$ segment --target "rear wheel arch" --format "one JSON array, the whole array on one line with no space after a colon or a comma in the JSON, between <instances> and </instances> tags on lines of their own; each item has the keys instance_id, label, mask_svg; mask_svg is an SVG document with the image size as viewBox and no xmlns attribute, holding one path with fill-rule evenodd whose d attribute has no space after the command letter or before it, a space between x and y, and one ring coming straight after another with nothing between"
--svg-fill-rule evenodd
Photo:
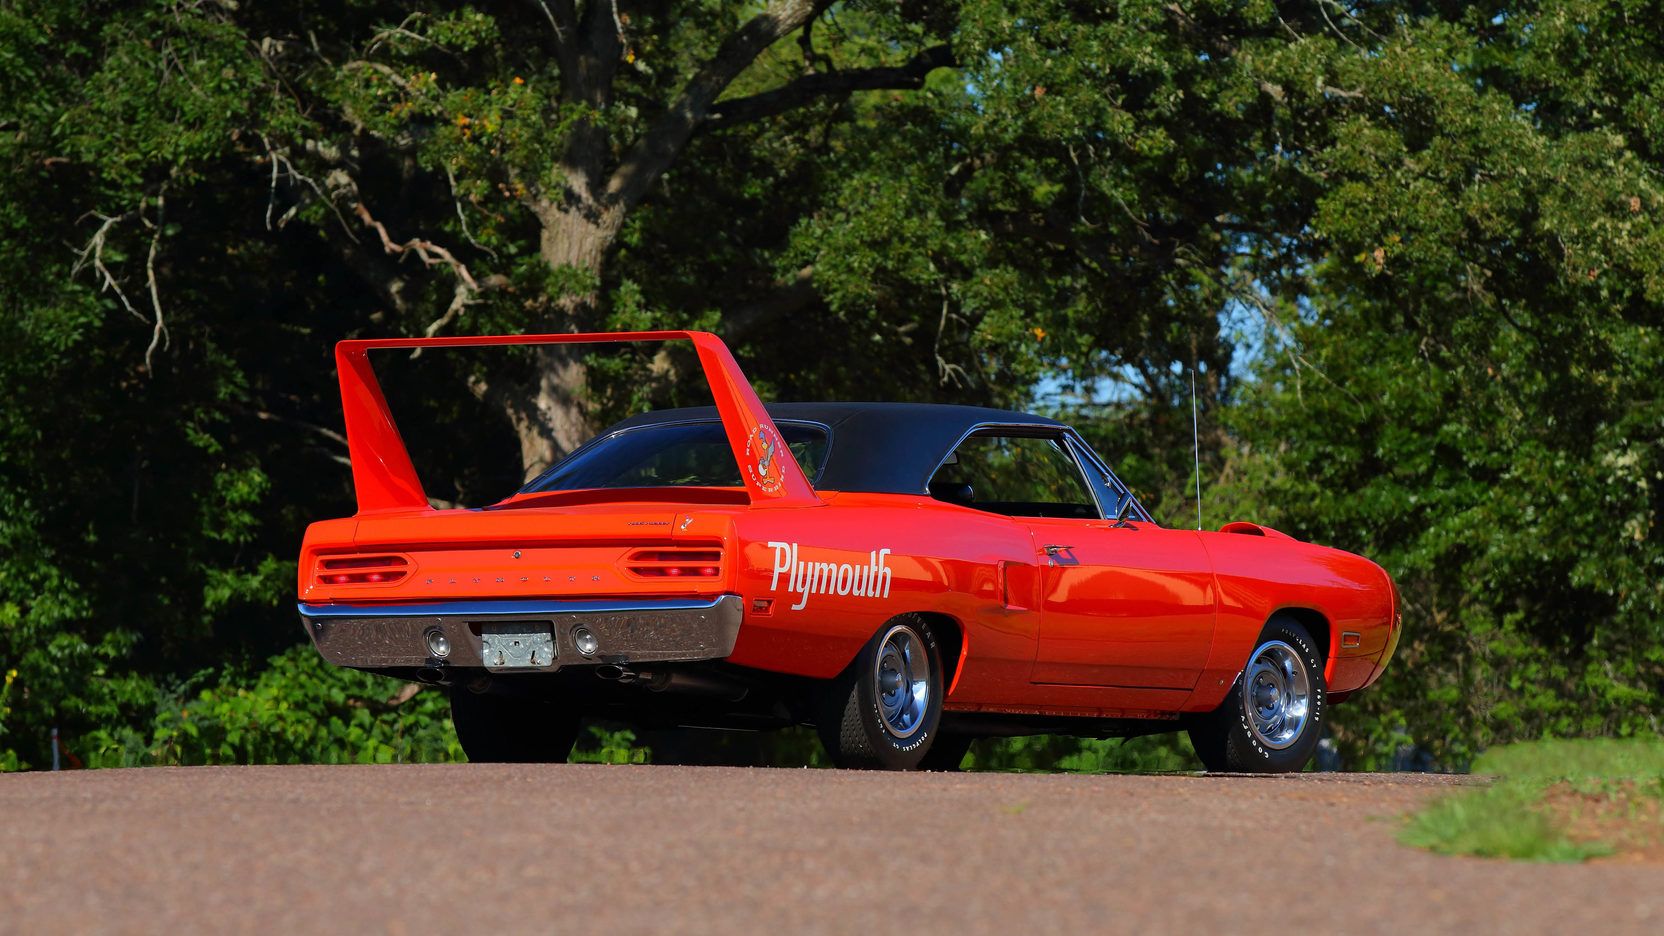
<instances>
[{"instance_id":1,"label":"rear wheel arch","mask_svg":"<svg viewBox=\"0 0 1664 936\"><path fill-rule=\"evenodd\" d=\"M899 612L886 621L884 625L907 618L916 619L927 626L939 644L944 668L943 678L944 694L951 694L961 670L966 655L967 645L963 625L954 616L938 611L915 611ZM872 635L868 634L861 637L861 646L854 647L844 665L851 665L859 655L865 643Z\"/></svg>"},{"instance_id":2,"label":"rear wheel arch","mask_svg":"<svg viewBox=\"0 0 1664 936\"><path fill-rule=\"evenodd\" d=\"M832 763L841 768L907 770L918 769L937 736L946 684L940 625L934 625L911 611L893 616L878 630L840 675L817 689L815 726Z\"/></svg>"},{"instance_id":3,"label":"rear wheel arch","mask_svg":"<svg viewBox=\"0 0 1664 936\"><path fill-rule=\"evenodd\" d=\"M949 615L939 612L916 611L910 613L925 623L931 630L939 645L944 671L943 676L944 696L951 694L961 669L966 647L963 628L957 620Z\"/></svg>"}]
</instances>

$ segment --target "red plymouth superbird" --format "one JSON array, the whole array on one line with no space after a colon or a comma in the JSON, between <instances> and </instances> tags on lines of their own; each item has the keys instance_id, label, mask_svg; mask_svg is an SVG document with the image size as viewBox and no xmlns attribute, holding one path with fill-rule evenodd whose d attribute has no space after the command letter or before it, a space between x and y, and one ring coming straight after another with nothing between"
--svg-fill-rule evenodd
<instances>
[{"instance_id":1,"label":"red plymouth superbird","mask_svg":"<svg viewBox=\"0 0 1664 936\"><path fill-rule=\"evenodd\" d=\"M833 762L843 767L957 769L975 737L1043 733L1112 737L1186 729L1209 771L1299 771L1315 753L1328 707L1378 679L1401 636L1397 592L1387 573L1366 559L1241 521L1211 532L1163 528L1072 428L1041 416L965 406L864 403L762 405L722 341L707 332L637 333L341 341L336 351L359 512L308 527L299 563L299 615L321 655L336 664L448 687L458 738L471 760L562 761L585 716L654 727L762 728L814 724ZM613 425L503 501L482 509L432 509L367 359L373 349L674 340L692 342L716 405L647 413Z\"/></svg>"}]
</instances>

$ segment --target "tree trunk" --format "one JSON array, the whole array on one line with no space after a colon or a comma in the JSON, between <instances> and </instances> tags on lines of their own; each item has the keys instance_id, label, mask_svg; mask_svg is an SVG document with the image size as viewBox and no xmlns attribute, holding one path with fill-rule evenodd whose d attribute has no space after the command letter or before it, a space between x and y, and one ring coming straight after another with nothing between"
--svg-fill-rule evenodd
<instances>
[{"instance_id":1,"label":"tree trunk","mask_svg":"<svg viewBox=\"0 0 1664 936\"><path fill-rule=\"evenodd\" d=\"M549 330L586 331L598 326L603 266L627 214L677 158L725 89L770 45L804 25L830 4L830 0L773 0L726 37L659 117L621 154L617 168L608 175L608 135L601 125L584 119L574 128L554 177L561 189L540 194L534 208L541 225L540 255L552 270L570 269L584 276L582 292L552 299L543 326ZM529 386L503 388L502 400L520 438L524 475L530 479L591 436L585 394L587 371L581 352L565 346L538 348L537 371ZM580 18L575 4L565 2L543 7L555 29L565 101L604 110L612 100L612 78L624 49L624 22L617 5L587 4ZM781 105L785 98L768 107L751 109L754 117Z\"/></svg>"},{"instance_id":2,"label":"tree trunk","mask_svg":"<svg viewBox=\"0 0 1664 936\"><path fill-rule=\"evenodd\" d=\"M530 480L593 435L585 395L587 375L583 349L569 346L544 346L537 348L535 373L529 384L512 388L501 397L519 438L524 478ZM584 331L596 327L599 316L599 288L605 261L624 219L622 209L600 211L588 206L546 205L537 212L541 225L540 256L553 269L569 268L585 277L585 290L554 297L541 327L553 331Z\"/></svg>"}]
</instances>

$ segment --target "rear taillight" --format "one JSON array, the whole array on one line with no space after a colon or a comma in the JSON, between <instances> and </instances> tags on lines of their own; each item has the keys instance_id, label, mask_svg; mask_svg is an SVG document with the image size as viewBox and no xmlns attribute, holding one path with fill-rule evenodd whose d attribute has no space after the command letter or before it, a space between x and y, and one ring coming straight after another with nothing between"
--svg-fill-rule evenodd
<instances>
[{"instance_id":1,"label":"rear taillight","mask_svg":"<svg viewBox=\"0 0 1664 936\"><path fill-rule=\"evenodd\" d=\"M646 578L667 577L678 577L712 579L720 577L722 553L720 549L704 547L661 547L635 550L626 556L623 563L625 570L633 575Z\"/></svg>"},{"instance_id":2,"label":"rear taillight","mask_svg":"<svg viewBox=\"0 0 1664 936\"><path fill-rule=\"evenodd\" d=\"M398 555L356 556L324 558L319 561L317 575L319 582L328 585L391 584L399 582L408 577L411 571L411 564L408 558Z\"/></svg>"}]
</instances>

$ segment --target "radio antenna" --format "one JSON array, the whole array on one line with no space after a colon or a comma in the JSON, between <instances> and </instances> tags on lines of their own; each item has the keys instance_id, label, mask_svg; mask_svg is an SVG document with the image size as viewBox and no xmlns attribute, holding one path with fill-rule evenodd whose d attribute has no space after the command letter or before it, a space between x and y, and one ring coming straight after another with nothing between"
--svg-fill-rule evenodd
<instances>
[{"instance_id":1,"label":"radio antenna","mask_svg":"<svg viewBox=\"0 0 1664 936\"><path fill-rule=\"evenodd\" d=\"M1201 480L1199 454L1199 434L1197 412L1196 381L1196 369L1193 364L1191 378L1193 430L1193 452L1195 468L1195 476L1197 511L1197 531L1202 530L1202 507Z\"/></svg>"}]
</instances>

